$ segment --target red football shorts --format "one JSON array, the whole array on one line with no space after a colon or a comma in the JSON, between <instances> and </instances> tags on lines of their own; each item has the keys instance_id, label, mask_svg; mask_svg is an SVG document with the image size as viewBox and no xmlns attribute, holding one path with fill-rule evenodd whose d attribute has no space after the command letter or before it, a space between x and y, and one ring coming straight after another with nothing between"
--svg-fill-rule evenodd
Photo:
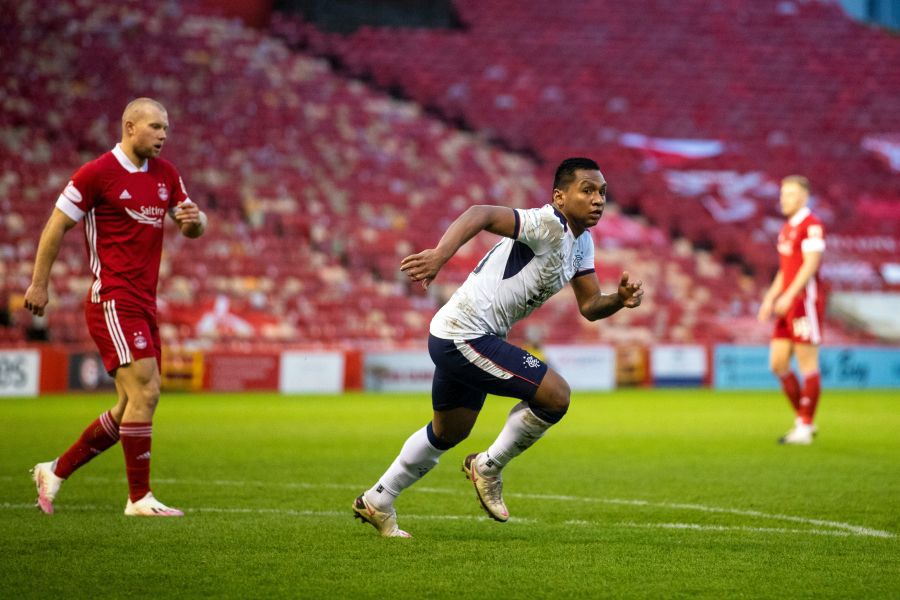
<instances>
[{"instance_id":1,"label":"red football shorts","mask_svg":"<svg viewBox=\"0 0 900 600\"><path fill-rule=\"evenodd\" d=\"M135 304L116 300L109 300L99 303L85 302L85 313L88 329L97 346L107 371L113 373L118 367L143 358L154 357L157 361L157 369L161 364L161 343L155 314Z\"/></svg>"},{"instance_id":2,"label":"red football shorts","mask_svg":"<svg viewBox=\"0 0 900 600\"><path fill-rule=\"evenodd\" d=\"M819 345L822 340L822 326L824 311L824 304L807 297L797 298L792 307L785 316L777 318L774 329L773 338L778 339L789 339L796 343Z\"/></svg>"}]
</instances>

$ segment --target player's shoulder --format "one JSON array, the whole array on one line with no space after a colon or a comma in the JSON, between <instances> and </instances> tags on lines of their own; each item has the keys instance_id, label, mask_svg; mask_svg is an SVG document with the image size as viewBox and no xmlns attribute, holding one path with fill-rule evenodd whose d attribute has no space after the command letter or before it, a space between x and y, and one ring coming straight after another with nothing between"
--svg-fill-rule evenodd
<instances>
[{"instance_id":1,"label":"player's shoulder","mask_svg":"<svg viewBox=\"0 0 900 600\"><path fill-rule=\"evenodd\" d=\"M824 234L824 227L822 221L817 216L810 212L802 222L801 227L806 230L808 237L822 237Z\"/></svg>"},{"instance_id":2,"label":"player's shoulder","mask_svg":"<svg viewBox=\"0 0 900 600\"><path fill-rule=\"evenodd\" d=\"M565 217L556 207L551 204L546 204L538 208L524 209L533 215L535 220L541 227L553 232L562 232L566 231L568 226Z\"/></svg>"},{"instance_id":3,"label":"player's shoulder","mask_svg":"<svg viewBox=\"0 0 900 600\"><path fill-rule=\"evenodd\" d=\"M158 157L148 159L150 162L150 170L156 170L167 175L173 175L178 178L179 173L174 163L166 159Z\"/></svg>"},{"instance_id":4,"label":"player's shoulder","mask_svg":"<svg viewBox=\"0 0 900 600\"><path fill-rule=\"evenodd\" d=\"M82 165L78 170L88 173L96 173L108 170L118 164L117 160L111 151L107 151Z\"/></svg>"},{"instance_id":5,"label":"player's shoulder","mask_svg":"<svg viewBox=\"0 0 900 600\"><path fill-rule=\"evenodd\" d=\"M804 224L808 226L809 225L822 225L822 221L814 213L810 212L804 220Z\"/></svg>"},{"instance_id":6,"label":"player's shoulder","mask_svg":"<svg viewBox=\"0 0 900 600\"><path fill-rule=\"evenodd\" d=\"M118 164L112 152L107 152L81 165L76 171L73 177L74 180L82 182L99 179L112 173Z\"/></svg>"}]
</instances>

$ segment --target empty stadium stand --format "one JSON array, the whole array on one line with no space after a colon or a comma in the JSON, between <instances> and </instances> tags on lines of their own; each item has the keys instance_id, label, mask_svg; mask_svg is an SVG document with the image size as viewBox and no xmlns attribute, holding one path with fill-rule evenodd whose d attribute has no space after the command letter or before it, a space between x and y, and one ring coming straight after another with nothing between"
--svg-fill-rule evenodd
<instances>
[{"instance_id":1,"label":"empty stadium stand","mask_svg":"<svg viewBox=\"0 0 900 600\"><path fill-rule=\"evenodd\" d=\"M537 3L459 2L463 31L363 29L347 37L326 33L297 18L278 17L268 32L204 13L205 5L182 3L60 1L56 3L21 1L10 8L18 24L1 40L0 126L0 301L9 308L10 326L0 326L0 343L21 344L33 320L20 308L41 227L69 176L81 163L109 149L120 137L118 113L130 98L150 94L166 103L173 128L164 155L180 166L191 195L210 214L212 227L199 244L168 231L160 287L161 332L167 344L197 348L305 344L366 346L421 341L435 309L495 241L485 233L452 259L428 293L407 283L397 267L402 256L435 244L448 223L471 203L532 207L547 202L554 163L568 153L588 154L600 160L616 201L594 232L601 283L609 290L625 268L647 285L646 305L598 325L579 317L569 292L554 298L530 320L545 342L762 341L769 335L752 317L773 260L773 184L786 168L808 172L823 191L817 198L839 240L837 248L850 267L834 270L833 286L887 290L877 261L893 261L898 219L887 166L858 145L859 136L886 131L896 114L897 73L871 66L872 84L844 89L839 81L820 89L838 52L814 46L820 20L831 23L833 39L860 49L863 67L843 60L839 79L897 51L896 41L837 17L829 7L797 2L794 14L748 12L730 4L707 13L698 7L677 17L698 30L677 67L662 67L660 56L687 43L673 31L657 32L613 3L587 2L562 17ZM90 283L80 229L69 234L54 270L47 330L52 340L74 346L90 344L80 307ZM794 73L800 60L811 76L797 83L796 104L773 111L754 104L761 94L783 92L773 73ZM753 49L752 36L768 32L785 45L795 38L815 51L811 57ZM828 98L855 115L851 119L825 105L826 127L809 104ZM724 224L713 217L737 213L748 203L756 209L748 219ZM868 339L838 324L828 341ZM779 23L800 18L802 34L788 36ZM702 146L657 143L657 140L711 140ZM414 101L399 100L383 90L398 86ZM853 261L870 267L864 280L855 276ZM726 52L735 38L752 49ZM748 73L746 79L724 76L735 69Z\"/></svg>"}]
</instances>

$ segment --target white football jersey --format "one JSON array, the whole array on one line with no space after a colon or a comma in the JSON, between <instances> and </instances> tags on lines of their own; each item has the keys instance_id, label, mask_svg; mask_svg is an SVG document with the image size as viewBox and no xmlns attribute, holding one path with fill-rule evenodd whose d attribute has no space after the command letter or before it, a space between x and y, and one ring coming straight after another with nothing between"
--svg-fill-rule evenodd
<instances>
[{"instance_id":1,"label":"white football jersey","mask_svg":"<svg viewBox=\"0 0 900 600\"><path fill-rule=\"evenodd\" d=\"M471 339L489 334L505 337L512 325L528 315L575 277L594 272L594 248L590 233L586 231L576 238L569 229L565 217L553 206L548 204L538 209L515 210L516 222L514 238L504 238L489 251L463 284L433 318L430 328L431 335L445 339Z\"/></svg>"}]
</instances>

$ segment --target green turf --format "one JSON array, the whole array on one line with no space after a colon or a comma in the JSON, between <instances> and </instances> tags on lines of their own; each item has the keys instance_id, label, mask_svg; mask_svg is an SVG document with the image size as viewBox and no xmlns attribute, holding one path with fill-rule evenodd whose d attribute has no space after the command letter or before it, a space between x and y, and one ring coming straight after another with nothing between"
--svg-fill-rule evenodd
<instances>
[{"instance_id":1,"label":"green turf","mask_svg":"<svg viewBox=\"0 0 900 600\"><path fill-rule=\"evenodd\" d=\"M0 591L9 598L216 597L247 598L300 597L533 598L537 597L756 598L899 598L900 590L900 399L895 392L826 392L820 412L820 436L811 447L778 447L773 441L791 423L785 403L776 393L719 393L706 390L634 391L576 395L568 416L505 471L506 498L514 519L503 525L484 518L458 466L466 453L484 448L499 430L512 401L491 397L470 439L446 454L438 467L397 501L401 525L415 536L413 540L383 539L350 517L350 501L384 471L408 435L428 421L431 406L425 395L349 395L333 397L282 397L275 395L165 395L154 423L153 486L158 498L187 510L185 519L130 519L121 515L126 496L121 453L117 446L74 475L61 491L53 518L30 507L35 494L26 469L61 452L108 405L109 396L69 396L0 401Z\"/></svg>"}]
</instances>

